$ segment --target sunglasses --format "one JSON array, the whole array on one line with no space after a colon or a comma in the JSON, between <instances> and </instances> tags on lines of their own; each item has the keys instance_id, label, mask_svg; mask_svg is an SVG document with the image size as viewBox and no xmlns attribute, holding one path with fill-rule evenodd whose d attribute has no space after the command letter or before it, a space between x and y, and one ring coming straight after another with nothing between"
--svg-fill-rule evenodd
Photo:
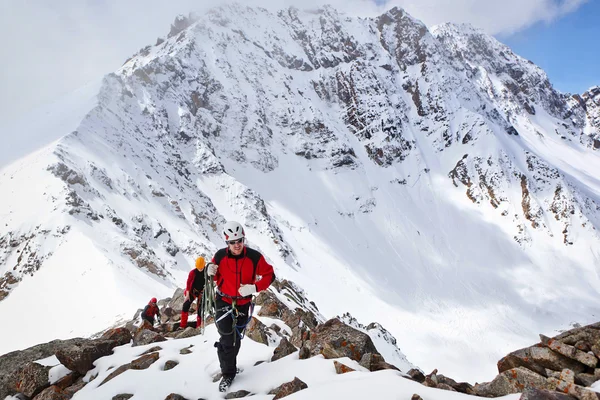
<instances>
[{"instance_id":1,"label":"sunglasses","mask_svg":"<svg viewBox=\"0 0 600 400\"><path fill-rule=\"evenodd\" d=\"M232 245L243 243L244 238L241 238L237 240L227 241L227 244Z\"/></svg>"}]
</instances>

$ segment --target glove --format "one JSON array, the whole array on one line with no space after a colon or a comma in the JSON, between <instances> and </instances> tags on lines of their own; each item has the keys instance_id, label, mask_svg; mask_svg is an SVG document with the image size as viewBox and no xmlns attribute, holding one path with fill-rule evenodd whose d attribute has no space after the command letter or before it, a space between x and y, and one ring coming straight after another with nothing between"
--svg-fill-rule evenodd
<instances>
[{"instance_id":1,"label":"glove","mask_svg":"<svg viewBox=\"0 0 600 400\"><path fill-rule=\"evenodd\" d=\"M209 262L206 267L207 269L207 273L209 276L213 276L216 274L218 267L218 265L211 262Z\"/></svg>"},{"instance_id":2,"label":"glove","mask_svg":"<svg viewBox=\"0 0 600 400\"><path fill-rule=\"evenodd\" d=\"M245 285L241 285L238 291L241 296L246 297L251 295L257 292L256 287L254 284L243 284Z\"/></svg>"}]
</instances>

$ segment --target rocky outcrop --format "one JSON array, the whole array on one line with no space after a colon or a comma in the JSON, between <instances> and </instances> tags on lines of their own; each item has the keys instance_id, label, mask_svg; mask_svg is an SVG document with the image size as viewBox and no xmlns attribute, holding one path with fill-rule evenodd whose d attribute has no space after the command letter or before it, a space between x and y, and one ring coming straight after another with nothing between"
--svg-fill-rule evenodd
<instances>
[{"instance_id":1,"label":"rocky outcrop","mask_svg":"<svg viewBox=\"0 0 600 400\"><path fill-rule=\"evenodd\" d=\"M308 385L296 377L292 381L285 383L274 389L269 392L269 394L274 394L273 400L280 399L298 391L308 388Z\"/></svg>"},{"instance_id":2,"label":"rocky outcrop","mask_svg":"<svg viewBox=\"0 0 600 400\"><path fill-rule=\"evenodd\" d=\"M326 358L333 358L348 357L356 361L360 361L363 356L368 353L375 353L379 354L372 341L368 335L353 328L345 324L338 319L334 318L318 326L311 332L310 339L304 342L303 347L307 347L311 355L321 354Z\"/></svg>"}]
</instances>

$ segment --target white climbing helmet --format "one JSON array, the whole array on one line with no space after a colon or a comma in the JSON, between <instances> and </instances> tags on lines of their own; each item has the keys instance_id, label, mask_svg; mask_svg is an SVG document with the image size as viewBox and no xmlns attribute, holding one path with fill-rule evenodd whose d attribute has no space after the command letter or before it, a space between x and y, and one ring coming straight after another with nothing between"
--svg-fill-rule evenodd
<instances>
[{"instance_id":1,"label":"white climbing helmet","mask_svg":"<svg viewBox=\"0 0 600 400\"><path fill-rule=\"evenodd\" d=\"M239 223L235 221L228 221L223 228L224 241L236 240L241 238L245 238L245 232L243 226Z\"/></svg>"}]
</instances>

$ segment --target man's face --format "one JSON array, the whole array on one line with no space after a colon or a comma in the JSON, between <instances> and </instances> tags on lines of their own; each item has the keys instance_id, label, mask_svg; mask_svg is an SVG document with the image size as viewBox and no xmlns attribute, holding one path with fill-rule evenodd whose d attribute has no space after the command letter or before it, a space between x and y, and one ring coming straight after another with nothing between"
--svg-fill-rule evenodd
<instances>
[{"instance_id":1,"label":"man's face","mask_svg":"<svg viewBox=\"0 0 600 400\"><path fill-rule=\"evenodd\" d=\"M228 241L227 242L229 249L233 255L238 255L242 252L244 244L244 238L241 238L236 240Z\"/></svg>"}]
</instances>

